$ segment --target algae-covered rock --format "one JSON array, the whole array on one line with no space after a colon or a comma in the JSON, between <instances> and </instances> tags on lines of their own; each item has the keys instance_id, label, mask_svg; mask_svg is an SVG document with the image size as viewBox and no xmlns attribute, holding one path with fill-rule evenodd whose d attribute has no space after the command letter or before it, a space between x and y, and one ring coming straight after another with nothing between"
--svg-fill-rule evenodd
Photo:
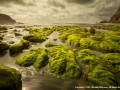
<instances>
[{"instance_id":1,"label":"algae-covered rock","mask_svg":"<svg viewBox=\"0 0 120 90\"><path fill-rule=\"evenodd\" d=\"M5 43L1 42L0 43L0 54L4 53L5 51L9 49L9 45Z\"/></svg>"},{"instance_id":2,"label":"algae-covered rock","mask_svg":"<svg viewBox=\"0 0 120 90\"><path fill-rule=\"evenodd\" d=\"M22 39L20 43L23 45L23 49L27 49L31 47L31 45L29 41L23 39L23 41Z\"/></svg>"},{"instance_id":3,"label":"algae-covered rock","mask_svg":"<svg viewBox=\"0 0 120 90\"><path fill-rule=\"evenodd\" d=\"M118 53L106 53L108 54L104 54L99 57L100 59L101 64L105 67L111 72L115 74L116 73L120 73L120 54Z\"/></svg>"},{"instance_id":4,"label":"algae-covered rock","mask_svg":"<svg viewBox=\"0 0 120 90\"><path fill-rule=\"evenodd\" d=\"M92 50L88 49L84 49L77 52L77 58L79 61L80 65L82 69L84 79L86 80L87 77L89 72L93 71L93 70L96 66L97 64L98 66L99 60L96 56Z\"/></svg>"},{"instance_id":5,"label":"algae-covered rock","mask_svg":"<svg viewBox=\"0 0 120 90\"><path fill-rule=\"evenodd\" d=\"M48 53L47 55L46 49L42 49L39 55L37 56L36 61L33 66L34 66L37 71L43 67L48 64L48 58L49 60L48 55Z\"/></svg>"},{"instance_id":6,"label":"algae-covered rock","mask_svg":"<svg viewBox=\"0 0 120 90\"><path fill-rule=\"evenodd\" d=\"M10 55L14 55L19 53L23 51L22 50L30 48L31 45L29 41L22 39L24 40L20 40L22 41L18 44L15 44L10 46L9 51Z\"/></svg>"},{"instance_id":7,"label":"algae-covered rock","mask_svg":"<svg viewBox=\"0 0 120 90\"><path fill-rule=\"evenodd\" d=\"M44 39L42 39L37 37L33 37L31 38L27 41L34 42L42 42L46 40Z\"/></svg>"},{"instance_id":8,"label":"algae-covered rock","mask_svg":"<svg viewBox=\"0 0 120 90\"><path fill-rule=\"evenodd\" d=\"M19 85L19 84L21 81L21 76L20 72L12 68L7 67L0 64L0 90L16 90L16 89Z\"/></svg>"},{"instance_id":9,"label":"algae-covered rock","mask_svg":"<svg viewBox=\"0 0 120 90\"><path fill-rule=\"evenodd\" d=\"M0 26L0 30L7 30L7 27L3 26Z\"/></svg>"},{"instance_id":10,"label":"algae-covered rock","mask_svg":"<svg viewBox=\"0 0 120 90\"><path fill-rule=\"evenodd\" d=\"M0 35L0 40L3 40L3 36Z\"/></svg>"},{"instance_id":11,"label":"algae-covered rock","mask_svg":"<svg viewBox=\"0 0 120 90\"><path fill-rule=\"evenodd\" d=\"M87 80L91 82L93 85L98 86L104 86L108 87L113 86L117 86L117 82L114 75L105 68L103 66L99 65L93 69L93 71L88 74L88 76ZM110 90L114 90L112 89L107 89Z\"/></svg>"},{"instance_id":12,"label":"algae-covered rock","mask_svg":"<svg viewBox=\"0 0 120 90\"><path fill-rule=\"evenodd\" d=\"M24 36L23 39L28 40L33 37L35 36L31 35L26 35L28 36Z\"/></svg>"},{"instance_id":13,"label":"algae-covered rock","mask_svg":"<svg viewBox=\"0 0 120 90\"><path fill-rule=\"evenodd\" d=\"M14 44L16 42L12 41L9 41L9 44Z\"/></svg>"},{"instance_id":14,"label":"algae-covered rock","mask_svg":"<svg viewBox=\"0 0 120 90\"><path fill-rule=\"evenodd\" d=\"M36 48L38 49L34 49L30 50L30 52L24 56L23 56L16 60L16 64L20 65L21 66L27 67L33 65L35 62L40 52L40 48Z\"/></svg>"},{"instance_id":15,"label":"algae-covered rock","mask_svg":"<svg viewBox=\"0 0 120 90\"><path fill-rule=\"evenodd\" d=\"M29 36L25 36L22 38L31 42L42 42L46 40L39 37L36 37L32 35L27 35Z\"/></svg>"},{"instance_id":16,"label":"algae-covered rock","mask_svg":"<svg viewBox=\"0 0 120 90\"><path fill-rule=\"evenodd\" d=\"M20 53L23 49L23 44L20 43L20 44L11 45L9 49L10 56L11 55L12 55Z\"/></svg>"},{"instance_id":17,"label":"algae-covered rock","mask_svg":"<svg viewBox=\"0 0 120 90\"><path fill-rule=\"evenodd\" d=\"M96 58L96 56L92 50L88 49L84 49L79 51L78 50L77 57L82 64L87 65L96 65L98 62Z\"/></svg>"},{"instance_id":18,"label":"algae-covered rock","mask_svg":"<svg viewBox=\"0 0 120 90\"><path fill-rule=\"evenodd\" d=\"M66 70L63 76L69 78L74 78L72 79L76 78L80 78L82 74L80 67L76 64L74 63L69 63L69 61L66 65Z\"/></svg>"},{"instance_id":19,"label":"algae-covered rock","mask_svg":"<svg viewBox=\"0 0 120 90\"><path fill-rule=\"evenodd\" d=\"M74 78L72 79L79 78L80 78L82 74L80 67L76 64L76 60L74 59L76 59L73 51L66 48L60 45L56 46L55 46L50 50L49 54L50 53L51 58L49 62L49 66L50 66L49 70L51 73L55 73L57 75L68 78Z\"/></svg>"},{"instance_id":20,"label":"algae-covered rock","mask_svg":"<svg viewBox=\"0 0 120 90\"><path fill-rule=\"evenodd\" d=\"M88 31L92 34L95 34L96 32L96 31L93 27Z\"/></svg>"},{"instance_id":21,"label":"algae-covered rock","mask_svg":"<svg viewBox=\"0 0 120 90\"><path fill-rule=\"evenodd\" d=\"M47 47L53 47L55 45L50 42L49 42L44 45Z\"/></svg>"},{"instance_id":22,"label":"algae-covered rock","mask_svg":"<svg viewBox=\"0 0 120 90\"><path fill-rule=\"evenodd\" d=\"M22 34L18 33L14 33L15 36L22 36Z\"/></svg>"}]
</instances>

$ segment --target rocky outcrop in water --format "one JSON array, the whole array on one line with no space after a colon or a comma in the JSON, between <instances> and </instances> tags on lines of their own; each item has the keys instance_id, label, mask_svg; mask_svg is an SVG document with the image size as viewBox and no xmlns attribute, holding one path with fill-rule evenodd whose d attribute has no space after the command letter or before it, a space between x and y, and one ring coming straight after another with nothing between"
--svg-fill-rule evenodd
<instances>
[{"instance_id":1,"label":"rocky outcrop in water","mask_svg":"<svg viewBox=\"0 0 120 90\"><path fill-rule=\"evenodd\" d=\"M115 13L111 18L109 21L111 23L120 23L120 6L117 11Z\"/></svg>"},{"instance_id":2,"label":"rocky outcrop in water","mask_svg":"<svg viewBox=\"0 0 120 90\"><path fill-rule=\"evenodd\" d=\"M5 43L1 42L0 43L0 55L4 53L5 51L9 49L9 45Z\"/></svg>"},{"instance_id":3,"label":"rocky outcrop in water","mask_svg":"<svg viewBox=\"0 0 120 90\"><path fill-rule=\"evenodd\" d=\"M31 46L30 42L26 40L20 40L22 41L18 44L15 44L10 46L9 51L10 55L15 55L21 52L22 52L22 50L30 48Z\"/></svg>"},{"instance_id":4,"label":"rocky outcrop in water","mask_svg":"<svg viewBox=\"0 0 120 90\"><path fill-rule=\"evenodd\" d=\"M25 36L22 38L31 42L42 42L46 40L44 39L40 39L42 38L35 37L31 35L27 36Z\"/></svg>"},{"instance_id":5,"label":"rocky outcrop in water","mask_svg":"<svg viewBox=\"0 0 120 90\"><path fill-rule=\"evenodd\" d=\"M0 14L0 24L15 24L16 22L16 21L12 19L9 15L4 14Z\"/></svg>"},{"instance_id":6,"label":"rocky outcrop in water","mask_svg":"<svg viewBox=\"0 0 120 90\"><path fill-rule=\"evenodd\" d=\"M20 72L12 68L7 67L0 64L0 90L19 90L16 88L18 88L21 82L21 76Z\"/></svg>"}]
</instances>

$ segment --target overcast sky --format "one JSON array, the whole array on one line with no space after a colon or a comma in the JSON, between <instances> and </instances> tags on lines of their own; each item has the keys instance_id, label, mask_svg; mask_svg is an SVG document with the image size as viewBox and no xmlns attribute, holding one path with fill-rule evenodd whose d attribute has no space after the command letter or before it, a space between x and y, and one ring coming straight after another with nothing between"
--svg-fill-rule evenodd
<instances>
[{"instance_id":1,"label":"overcast sky","mask_svg":"<svg viewBox=\"0 0 120 90\"><path fill-rule=\"evenodd\" d=\"M102 20L109 20L112 15L113 15L120 5L120 0L0 0L0 13L8 14L9 15L18 22L31 23L67 23L94 23L99 22Z\"/></svg>"}]
</instances>

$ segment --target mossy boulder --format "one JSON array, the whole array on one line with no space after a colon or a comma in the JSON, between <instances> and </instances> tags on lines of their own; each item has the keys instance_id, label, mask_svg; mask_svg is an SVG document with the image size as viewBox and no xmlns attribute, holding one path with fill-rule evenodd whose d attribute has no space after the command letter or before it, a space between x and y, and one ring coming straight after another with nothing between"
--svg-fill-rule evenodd
<instances>
[{"instance_id":1,"label":"mossy boulder","mask_svg":"<svg viewBox=\"0 0 120 90\"><path fill-rule=\"evenodd\" d=\"M3 26L0 26L0 30L7 30L7 27Z\"/></svg>"},{"instance_id":2,"label":"mossy boulder","mask_svg":"<svg viewBox=\"0 0 120 90\"><path fill-rule=\"evenodd\" d=\"M111 72L114 74L119 73L120 73L120 54L118 53L106 53L108 54L104 54L99 57L100 61L101 64L105 67Z\"/></svg>"},{"instance_id":3,"label":"mossy boulder","mask_svg":"<svg viewBox=\"0 0 120 90\"><path fill-rule=\"evenodd\" d=\"M14 28L13 32L17 32L16 28L15 30Z\"/></svg>"},{"instance_id":4,"label":"mossy boulder","mask_svg":"<svg viewBox=\"0 0 120 90\"><path fill-rule=\"evenodd\" d=\"M22 39L20 43L23 45L23 49L27 49L31 47L31 45L29 41L23 39L23 41Z\"/></svg>"},{"instance_id":5,"label":"mossy boulder","mask_svg":"<svg viewBox=\"0 0 120 90\"><path fill-rule=\"evenodd\" d=\"M75 78L80 78L82 74L81 69L78 65L74 63L69 63L69 61L66 65L66 67L65 72L63 76L65 77L74 79Z\"/></svg>"},{"instance_id":6,"label":"mossy boulder","mask_svg":"<svg viewBox=\"0 0 120 90\"><path fill-rule=\"evenodd\" d=\"M100 65L99 65L93 69L93 71L88 74L88 76L87 80L91 82L93 85L98 86L104 86L108 87L113 86L117 86L117 82L114 75L110 72L108 71L110 70L108 70L102 66ZM110 90L114 90L112 89L107 89Z\"/></svg>"},{"instance_id":7,"label":"mossy boulder","mask_svg":"<svg viewBox=\"0 0 120 90\"><path fill-rule=\"evenodd\" d=\"M52 73L56 73L54 74L58 75L62 77L69 78L77 79L75 78L80 78L82 74L80 67L76 64L76 59L73 51L66 48L60 45L56 46L55 46L50 50L49 54L50 52L51 59L49 61L49 67L50 65L49 71Z\"/></svg>"},{"instance_id":8,"label":"mossy boulder","mask_svg":"<svg viewBox=\"0 0 120 90\"><path fill-rule=\"evenodd\" d=\"M41 52L36 59L36 61L33 66L34 66L37 71L48 64L48 59L49 59L48 55L46 51L46 49L42 49Z\"/></svg>"},{"instance_id":9,"label":"mossy boulder","mask_svg":"<svg viewBox=\"0 0 120 90\"><path fill-rule=\"evenodd\" d=\"M20 40L22 41L18 44L15 44L10 46L9 51L10 55L14 55L19 53L23 51L21 50L27 49L31 47L31 45L29 41L22 39L24 40Z\"/></svg>"},{"instance_id":10,"label":"mossy boulder","mask_svg":"<svg viewBox=\"0 0 120 90\"><path fill-rule=\"evenodd\" d=\"M0 35L0 40L3 40L3 36Z\"/></svg>"},{"instance_id":11,"label":"mossy boulder","mask_svg":"<svg viewBox=\"0 0 120 90\"><path fill-rule=\"evenodd\" d=\"M50 42L49 42L44 45L47 47L53 47L55 45Z\"/></svg>"},{"instance_id":12,"label":"mossy boulder","mask_svg":"<svg viewBox=\"0 0 120 90\"><path fill-rule=\"evenodd\" d=\"M19 84L20 82L21 84L21 76L20 72L12 68L7 67L0 64L0 90L16 90L18 88Z\"/></svg>"},{"instance_id":13,"label":"mossy boulder","mask_svg":"<svg viewBox=\"0 0 120 90\"><path fill-rule=\"evenodd\" d=\"M0 54L2 54L7 50L9 49L9 45L5 43L1 42L0 43Z\"/></svg>"},{"instance_id":14,"label":"mossy boulder","mask_svg":"<svg viewBox=\"0 0 120 90\"><path fill-rule=\"evenodd\" d=\"M15 36L24 36L22 34L18 33L14 33Z\"/></svg>"},{"instance_id":15,"label":"mossy boulder","mask_svg":"<svg viewBox=\"0 0 120 90\"><path fill-rule=\"evenodd\" d=\"M31 38L27 41L34 42L42 42L46 40L44 39L42 39L37 37L33 37Z\"/></svg>"},{"instance_id":16,"label":"mossy boulder","mask_svg":"<svg viewBox=\"0 0 120 90\"><path fill-rule=\"evenodd\" d=\"M42 42L46 40L39 37L36 37L32 35L27 35L29 36L25 36L22 38L31 42Z\"/></svg>"},{"instance_id":17,"label":"mossy boulder","mask_svg":"<svg viewBox=\"0 0 120 90\"><path fill-rule=\"evenodd\" d=\"M88 49L84 49L77 52L77 58L82 68L83 74L85 75L83 75L86 80L86 75L93 70L93 69L97 64L98 66L99 60L96 56L92 50Z\"/></svg>"},{"instance_id":18,"label":"mossy boulder","mask_svg":"<svg viewBox=\"0 0 120 90\"><path fill-rule=\"evenodd\" d=\"M24 36L23 39L28 40L30 40L28 39L35 37L32 35L26 35L28 36Z\"/></svg>"},{"instance_id":19,"label":"mossy boulder","mask_svg":"<svg viewBox=\"0 0 120 90\"><path fill-rule=\"evenodd\" d=\"M20 43L20 44L11 45L9 49L9 51L10 55L14 55L20 53L23 49L23 44Z\"/></svg>"},{"instance_id":20,"label":"mossy boulder","mask_svg":"<svg viewBox=\"0 0 120 90\"><path fill-rule=\"evenodd\" d=\"M96 56L92 50L88 49L84 49L79 51L78 50L77 57L81 63L83 63L85 65L94 65L95 64L96 65L98 61L97 62Z\"/></svg>"},{"instance_id":21,"label":"mossy boulder","mask_svg":"<svg viewBox=\"0 0 120 90\"><path fill-rule=\"evenodd\" d=\"M9 41L9 44L14 44L16 42L12 41Z\"/></svg>"},{"instance_id":22,"label":"mossy boulder","mask_svg":"<svg viewBox=\"0 0 120 90\"><path fill-rule=\"evenodd\" d=\"M92 34L95 34L96 32L96 31L92 26L91 29L88 31Z\"/></svg>"},{"instance_id":23,"label":"mossy boulder","mask_svg":"<svg viewBox=\"0 0 120 90\"><path fill-rule=\"evenodd\" d=\"M29 53L24 56L21 57L16 60L16 64L17 64L23 67L28 67L34 64L39 54L41 49L39 48L35 49L31 49Z\"/></svg>"}]
</instances>

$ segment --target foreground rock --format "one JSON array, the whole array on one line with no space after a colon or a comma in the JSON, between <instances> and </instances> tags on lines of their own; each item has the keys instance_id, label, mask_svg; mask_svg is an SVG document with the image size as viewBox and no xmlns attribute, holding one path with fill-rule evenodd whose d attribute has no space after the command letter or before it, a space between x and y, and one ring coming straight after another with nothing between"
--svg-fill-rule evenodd
<instances>
[{"instance_id":1,"label":"foreground rock","mask_svg":"<svg viewBox=\"0 0 120 90\"><path fill-rule=\"evenodd\" d=\"M17 44L10 46L9 51L10 55L14 55L19 53L23 51L22 50L30 48L31 46L30 42L26 40L20 40L22 41L18 44Z\"/></svg>"},{"instance_id":2,"label":"foreground rock","mask_svg":"<svg viewBox=\"0 0 120 90\"><path fill-rule=\"evenodd\" d=\"M21 76L20 72L12 68L7 67L0 64L0 90L16 90L21 82Z\"/></svg>"},{"instance_id":3,"label":"foreground rock","mask_svg":"<svg viewBox=\"0 0 120 90\"><path fill-rule=\"evenodd\" d=\"M82 72L80 67L76 64L76 59L73 51L66 48L60 45L61 46L54 46L50 51L50 53L49 51L51 57L49 61L49 66L50 66L49 70L50 72L62 77L76 79L76 78L80 78L82 76Z\"/></svg>"},{"instance_id":4,"label":"foreground rock","mask_svg":"<svg viewBox=\"0 0 120 90\"><path fill-rule=\"evenodd\" d=\"M9 45L5 43L1 42L0 43L0 55L4 53L5 51L9 49Z\"/></svg>"},{"instance_id":5,"label":"foreground rock","mask_svg":"<svg viewBox=\"0 0 120 90\"><path fill-rule=\"evenodd\" d=\"M18 33L14 33L15 36L22 36L22 34Z\"/></svg>"},{"instance_id":6,"label":"foreground rock","mask_svg":"<svg viewBox=\"0 0 120 90\"><path fill-rule=\"evenodd\" d=\"M111 18L109 21L111 23L120 23L120 6L117 11L115 13Z\"/></svg>"},{"instance_id":7,"label":"foreground rock","mask_svg":"<svg viewBox=\"0 0 120 90\"><path fill-rule=\"evenodd\" d=\"M30 52L24 56L23 56L16 60L16 64L17 64L23 67L28 67L32 65L34 66L37 71L41 69L43 67L48 64L48 56L47 51L48 50L44 49L37 48L35 49L30 50Z\"/></svg>"},{"instance_id":8,"label":"foreground rock","mask_svg":"<svg viewBox=\"0 0 120 90\"><path fill-rule=\"evenodd\" d=\"M3 40L3 36L0 35L0 40Z\"/></svg>"},{"instance_id":9,"label":"foreground rock","mask_svg":"<svg viewBox=\"0 0 120 90\"><path fill-rule=\"evenodd\" d=\"M22 38L31 42L42 42L46 40L44 39L40 39L42 38L35 37L31 35L27 35L29 36L25 36Z\"/></svg>"}]
</instances>

